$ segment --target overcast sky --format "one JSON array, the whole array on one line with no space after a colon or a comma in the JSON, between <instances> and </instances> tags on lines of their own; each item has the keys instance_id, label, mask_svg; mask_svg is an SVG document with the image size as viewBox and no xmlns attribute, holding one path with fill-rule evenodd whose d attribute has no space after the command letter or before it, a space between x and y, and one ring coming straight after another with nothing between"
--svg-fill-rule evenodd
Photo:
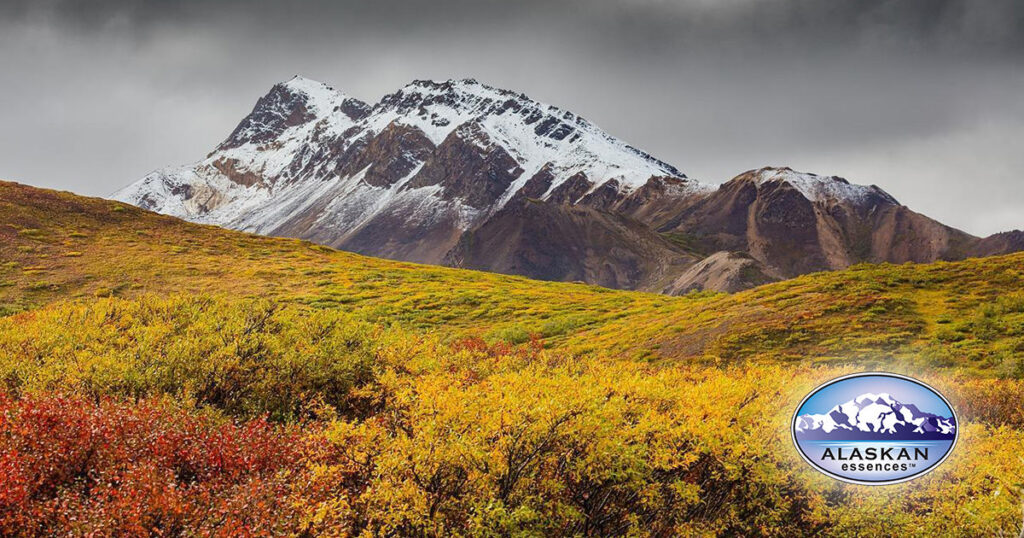
<instances>
[{"instance_id":1,"label":"overcast sky","mask_svg":"<svg viewBox=\"0 0 1024 538\"><path fill-rule=\"evenodd\" d=\"M369 103L415 79L475 78L579 113L614 135L674 165L691 177L717 184L753 167L781 165L881 186L911 208L977 235L1024 227L1024 2L919 0L565 0L395 0L294 2L110 1L2 1L0 13L0 178L103 197L157 168L199 160L224 138L273 84L301 73Z\"/></svg>"}]
</instances>

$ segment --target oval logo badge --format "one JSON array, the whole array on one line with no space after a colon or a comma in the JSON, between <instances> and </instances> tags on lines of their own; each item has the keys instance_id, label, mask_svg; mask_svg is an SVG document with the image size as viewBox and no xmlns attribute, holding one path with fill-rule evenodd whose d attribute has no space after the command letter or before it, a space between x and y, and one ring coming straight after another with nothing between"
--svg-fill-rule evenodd
<instances>
[{"instance_id":1,"label":"oval logo badge","mask_svg":"<svg viewBox=\"0 0 1024 538\"><path fill-rule=\"evenodd\" d=\"M841 481L866 485L883 485L903 482L921 476L939 465L951 454L958 437L958 423L951 405L938 391L915 379L891 373L870 372L850 375L835 379L816 388L802 400L794 414L792 422L792 436L798 450L804 459L819 471Z\"/></svg>"}]
</instances>

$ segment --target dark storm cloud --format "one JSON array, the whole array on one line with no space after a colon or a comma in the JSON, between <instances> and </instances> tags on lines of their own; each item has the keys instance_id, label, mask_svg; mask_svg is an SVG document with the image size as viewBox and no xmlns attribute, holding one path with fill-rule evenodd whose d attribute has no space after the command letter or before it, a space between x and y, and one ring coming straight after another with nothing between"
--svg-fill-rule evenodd
<instances>
[{"instance_id":1,"label":"dark storm cloud","mask_svg":"<svg viewBox=\"0 0 1024 538\"><path fill-rule=\"evenodd\" d=\"M335 2L69 1L6 2L0 4L0 118L0 177L103 196L154 168L198 159L225 135L270 85L298 73L327 82L345 92L371 102L415 78L474 78L580 112L614 134L674 164L692 176L715 182L757 165L782 164L883 186L911 207L978 234L1024 225L1024 186L1016 180L1024 163L1018 141L1024 138L1024 3L1014 1L632 0L511 1L463 0Z\"/></svg>"},{"instance_id":2,"label":"dark storm cloud","mask_svg":"<svg viewBox=\"0 0 1024 538\"><path fill-rule=\"evenodd\" d=\"M742 43L758 46L789 43L819 47L868 40L886 40L903 45L1022 54L1024 5L1014 0L864 0L854 1L788 0L627 0L623 1L601 0L397 0L294 2L243 0L211 2L207 0L149 1L115 0L93 1L60 0L6 1L0 8L3 18L14 23L43 18L72 31L100 32L123 26L141 31L167 25L188 25L212 22L245 32L256 30L309 37L311 27L342 27L394 35L439 27L505 26L523 21L550 22L550 26L570 29L574 26L593 24L605 32L601 39L628 42L647 50L670 50L674 44L715 37L708 47Z\"/></svg>"}]
</instances>

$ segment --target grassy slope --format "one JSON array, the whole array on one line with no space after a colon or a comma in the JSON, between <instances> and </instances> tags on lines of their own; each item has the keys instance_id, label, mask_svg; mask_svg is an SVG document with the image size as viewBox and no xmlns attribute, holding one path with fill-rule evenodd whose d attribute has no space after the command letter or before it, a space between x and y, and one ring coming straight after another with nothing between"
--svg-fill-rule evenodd
<instances>
[{"instance_id":1,"label":"grassy slope","mask_svg":"<svg viewBox=\"0 0 1024 538\"><path fill-rule=\"evenodd\" d=\"M847 271L811 275L733 295L707 294L676 298L365 258L294 240L265 238L182 222L113 202L0 182L0 306L6 314L28 311L0 321L3 381L10 387L72 390L89 395L142 396L167 394L242 418L265 412L284 417L300 413L312 394L353 420L330 426L338 446L401 456L378 464L369 480L375 487L347 498L357 514L391 515L398 530L472 528L458 509L470 500L491 506L503 457L502 443L520 437L505 421L521 420L542 437L551 434L544 417L568 417L567 431L550 450L551 476L539 469L521 487L558 486L565 450L593 440L594 455L579 472L633 492L621 479L640 472L639 487L661 483L667 469L690 469L677 479L701 485L693 497L651 514L682 514L691 532L797 534L810 528L834 534L977 534L1017 530L1024 416L1020 404L1024 383L995 377L1020 377L1024 334L1023 255L925 265L861 266ZM837 375L876 366L921 375L950 395L962 415L963 446L941 470L912 483L883 489L841 485L810 470L795 456L784 432L791 408L811 386ZM406 454L428 469L461 468L468 452L481 461L495 460L473 475L474 489L446 499L452 515L425 518L408 507L431 497L410 478ZM472 335L514 342L523 341L538 333L549 350L539 355L460 349L457 338ZM504 505L549 509L558 489L530 491ZM508 529L546 530L526 512L511 517ZM151 294L212 295L219 299L155 299ZM394 428L389 421L357 417L405 416L408 425ZM340 520L366 524L342 512ZM641 509L627 504L622 515Z\"/></svg>"},{"instance_id":2,"label":"grassy slope","mask_svg":"<svg viewBox=\"0 0 1024 538\"><path fill-rule=\"evenodd\" d=\"M560 323L606 322L627 313L667 305L672 299L657 295L618 292L597 287L558 283L541 283L522 278L389 261L337 251L304 241L256 236L196 225L115 202L0 182L0 310L10 313L58 301L96 296L132 297L147 293L218 293L234 297L263 297L322 308L341 307L371 321L398 322L413 328L445 327L457 330L513 325L509 319L542 328L550 320Z\"/></svg>"},{"instance_id":3,"label":"grassy slope","mask_svg":"<svg viewBox=\"0 0 1024 538\"><path fill-rule=\"evenodd\" d=\"M951 263L857 266L846 271L814 274L732 295L720 295L689 305L637 314L605 325L573 340L573 345L590 349L609 348L660 358L692 357L715 363L743 360L795 360L804 358L827 363L854 361L860 365L899 366L906 368L957 367L976 373L1021 377L1024 373L1021 357L1024 350L1024 254L1002 256Z\"/></svg>"},{"instance_id":4,"label":"grassy slope","mask_svg":"<svg viewBox=\"0 0 1024 538\"><path fill-rule=\"evenodd\" d=\"M130 297L146 293L217 293L235 297L263 297L320 308L341 308L365 320L455 335L471 334L517 342L539 334L548 346L579 353L600 353L649 360L682 358L717 364L742 360L844 362L914 369L957 366L985 375L1024 376L1024 292L1024 254L923 265L858 266L846 271L814 274L732 295L702 294L679 298L612 290L576 284L539 282L515 277L382 260L336 251L301 241L255 236L195 225L114 202L0 182L0 313L10 313L62 300L107 295Z\"/></svg>"}]
</instances>

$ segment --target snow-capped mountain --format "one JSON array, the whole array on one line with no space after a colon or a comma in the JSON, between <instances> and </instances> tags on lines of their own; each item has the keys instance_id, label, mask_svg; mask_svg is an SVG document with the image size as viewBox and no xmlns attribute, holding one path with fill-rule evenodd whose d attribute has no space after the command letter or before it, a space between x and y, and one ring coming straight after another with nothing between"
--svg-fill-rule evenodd
<instances>
[{"instance_id":1,"label":"snow-capped mountain","mask_svg":"<svg viewBox=\"0 0 1024 538\"><path fill-rule=\"evenodd\" d=\"M973 247L979 240L909 210L879 188L854 185L840 178L801 173L785 168L765 168L744 173L717 189L686 177L680 170L615 138L571 112L471 80L415 81L371 105L307 78L297 77L274 86L219 146L199 162L156 171L114 194L115 199L184 219L268 235L296 237L372 256L509 273L550 280L578 280L611 287L678 293L709 287L731 291L812 271L841 268L862 261L933 261L1024 246L1014 235Z\"/></svg>"},{"instance_id":2,"label":"snow-capped mountain","mask_svg":"<svg viewBox=\"0 0 1024 538\"><path fill-rule=\"evenodd\" d=\"M506 205L518 192L536 199L574 202L599 189L612 189L616 196L626 196L653 178L672 178L687 191L702 192L708 188L688 179L675 168L612 137L579 116L514 93L467 80L441 82L415 81L371 106L315 81L299 77L275 86L220 146L203 160L183 167L159 170L115 194L115 198L162 213L258 233L309 238L325 244L386 256L438 263L460 234ZM434 244L425 249L421 240L429 236Z\"/></svg>"},{"instance_id":3,"label":"snow-capped mountain","mask_svg":"<svg viewBox=\"0 0 1024 538\"><path fill-rule=\"evenodd\" d=\"M955 418L945 417L920 411L915 405L902 403L887 393L876 394L864 393L844 403L836 405L825 414L806 414L796 417L795 427L797 434L804 438L841 438L845 439L866 437L881 438L903 434L912 434L923 439L938 439L954 437L956 430Z\"/></svg>"}]
</instances>

